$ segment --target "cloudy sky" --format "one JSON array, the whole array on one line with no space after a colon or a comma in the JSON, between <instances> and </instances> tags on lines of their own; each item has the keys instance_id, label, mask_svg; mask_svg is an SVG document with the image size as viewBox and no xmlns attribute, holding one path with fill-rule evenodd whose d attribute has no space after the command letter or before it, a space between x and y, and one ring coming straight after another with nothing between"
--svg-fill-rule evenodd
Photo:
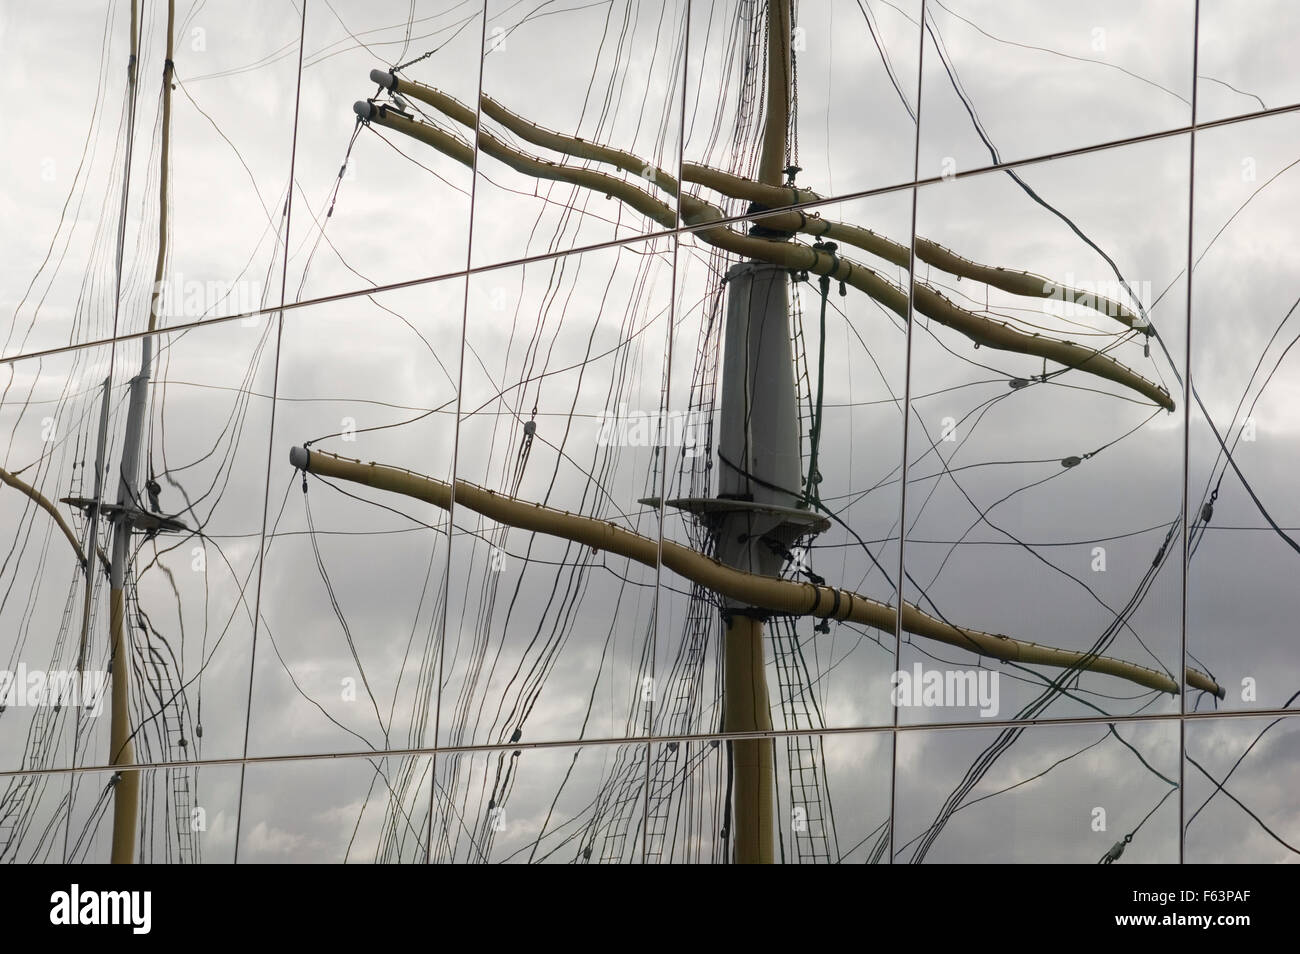
<instances>
[{"instance_id":1,"label":"cloudy sky","mask_svg":"<svg viewBox=\"0 0 1300 954\"><path fill-rule=\"evenodd\" d=\"M727 299L726 259L699 236L672 232L600 192L532 177L480 151L475 170L381 124L358 128L352 103L378 95L368 71L393 67L473 108L479 91L544 128L622 148L676 176L683 160L752 175L761 123L763 5L739 0L667 4L427 0L182 3L175 34L166 304L158 317L144 473L159 480L161 508L202 533L137 537L134 697L141 760L254 758L254 763L146 772L145 859L188 860L170 829L169 791L203 813L202 860L380 860L422 860L432 827L434 860L716 860L726 777L722 746L618 741L654 734L713 735L721 726L720 614L675 574L411 500L294 472L287 453L295 444L474 484L696 547L702 534L687 515L645 501L715 494L716 455L600 438L609 416L677 415L703 447ZM919 0L802 2L796 24L796 183L830 199L816 211L907 246L913 231L968 258L1141 303L1160 337L1149 342L1104 315L1013 295L920 263L915 277L964 309L1025 331L1092 346L1170 391L1174 412L1098 376L983 347L926 315L905 321L853 287L822 304L816 281L794 285L791 329L803 351L793 376L806 403L824 370L821 500L840 520L814 541L809 564L827 581L884 602L896 601L902 548L903 597L960 626L1083 652L1111 631L1104 653L1175 675L1186 660L1227 688L1220 712L1282 709L1300 685L1294 551L1224 461L1187 377L1272 521L1296 538L1296 316L1297 113L1241 120L1197 132L1183 133L1048 160L1043 157L1188 126L1233 117L1300 102L1300 82L1284 56L1289 4L1201 3L1199 83L1193 84L1193 4L929 2L923 32ZM1043 676L906 634L898 657L892 633L804 619L767 626L773 725L810 733L777 741L778 822L784 859L871 861L892 818L899 861L1093 861L1140 824L1124 861L1177 861L1180 799L1191 818L1225 774L1272 718L1191 719L1181 742L1172 714L1216 705L1088 673L1040 709ZM106 466L113 495L132 377L145 330L157 247L160 96L166 5L145 3L118 309L113 306L127 128L128 2L89 5L6 5L0 13L5 122L15 147L0 153L0 209L8 223L0 266L3 468L53 498L92 495L103 383L109 379ZM0 486L0 668L74 666L84 586L68 542L48 515ZM70 825L58 811L70 776L0 779L25 812L5 860L59 860L66 828L75 858L107 857L106 775L79 774ZM1299 843L1297 727L1284 719L1244 759L1227 787L1287 843ZM968 707L894 708L889 675L916 665L998 673L998 720L1124 717L1008 733ZM13 706L0 715L0 770L104 764L109 720L91 721L74 756L73 719ZM1297 857L1220 792L1187 828L1187 861L1289 860ZM1184 473L1193 517L1217 483L1213 516L1183 574ZM89 658L107 660L107 586L96 586ZM437 746L504 748L344 760L308 756ZM475 131L412 99L415 117L473 144ZM839 250L905 289L905 269L860 249ZM675 207L662 184L588 162ZM561 158L490 122L496 140L556 162ZM1011 743L969 787L962 777L989 745ZM801 765L816 765L817 789L791 784ZM746 204L687 185L736 215ZM60 504L79 538L85 520Z\"/></svg>"}]
</instances>

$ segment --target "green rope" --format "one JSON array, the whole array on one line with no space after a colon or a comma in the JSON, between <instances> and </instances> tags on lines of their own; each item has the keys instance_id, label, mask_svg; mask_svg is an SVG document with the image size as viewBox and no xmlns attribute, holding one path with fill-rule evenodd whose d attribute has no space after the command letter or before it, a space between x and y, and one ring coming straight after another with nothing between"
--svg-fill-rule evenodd
<instances>
[{"instance_id":1,"label":"green rope","mask_svg":"<svg viewBox=\"0 0 1300 954\"><path fill-rule=\"evenodd\" d=\"M819 281L821 295L817 392L810 436L810 448L809 467L805 487L805 502L820 502L819 487L821 476L818 469L818 457L823 415L823 403L825 372L826 334L826 314L831 280L829 275L822 275ZM817 243L816 247L830 250L833 257L835 246L830 243Z\"/></svg>"}]
</instances>

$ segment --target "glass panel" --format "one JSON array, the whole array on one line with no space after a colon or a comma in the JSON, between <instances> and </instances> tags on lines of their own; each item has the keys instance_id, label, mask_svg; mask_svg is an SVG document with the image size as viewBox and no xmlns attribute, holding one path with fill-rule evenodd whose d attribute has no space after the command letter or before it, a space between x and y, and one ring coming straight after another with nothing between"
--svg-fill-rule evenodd
<instances>
[{"instance_id":1,"label":"glass panel","mask_svg":"<svg viewBox=\"0 0 1300 954\"><path fill-rule=\"evenodd\" d=\"M10 583L31 595L14 603L18 659L33 668L75 672L85 624L84 669L100 677L101 691L108 691L110 667L117 672L111 610L116 598L123 600L123 642L128 658L130 756L140 762L238 756L243 750L245 703L274 371L273 325L263 319L122 342L117 349L105 417L100 375L108 371L96 352L72 352L39 361L55 370L30 385L34 405L13 415L14 434L31 433L31 446L14 445L13 461L38 465L17 475L51 499L79 542L88 538L87 516L96 506L95 466L101 421L105 426L104 478L94 532L99 542L89 617L80 575L55 568L67 559L67 544L56 522L17 493L7 494L16 524L18 550L44 540L47 559L9 565ZM122 750L112 739L110 718L102 712L82 724L75 764L108 764ZM42 708L32 720L30 739L4 733L18 752L49 731ZM131 426L132 381L141 382L138 426ZM144 346L148 348L147 378L140 378ZM114 563L122 569L116 586L108 568ZM126 451L134 430L137 454Z\"/></svg>"},{"instance_id":2,"label":"glass panel","mask_svg":"<svg viewBox=\"0 0 1300 954\"><path fill-rule=\"evenodd\" d=\"M1294 37L1300 34L1300 9L1285 0L1261 0L1245 5L1225 0L1200 0L1198 7L1200 17L1197 102L1198 121L1207 121L1300 103L1300 80L1294 67Z\"/></svg>"},{"instance_id":3,"label":"glass panel","mask_svg":"<svg viewBox=\"0 0 1300 954\"><path fill-rule=\"evenodd\" d=\"M7 441L0 458L0 598L0 768L39 770L70 766L74 734L80 729L79 762L108 760L105 746L88 751L84 734L106 711L104 660L108 636L106 571L101 560L94 567L90 613L86 612L86 573L82 562L92 531L84 511L64 502L64 498L93 498L96 479L96 446L106 385L110 380L112 348L104 345L4 365L5 386L0 392L0 429ZM57 678L60 691L69 678L76 680L79 656L88 677L68 686L68 696L44 690ZM100 550L111 548L109 531L101 520L96 536ZM111 388L112 409L121 409L122 388ZM81 653L83 627L88 635L87 654Z\"/></svg>"},{"instance_id":4,"label":"glass panel","mask_svg":"<svg viewBox=\"0 0 1300 954\"><path fill-rule=\"evenodd\" d=\"M44 863L105 864L111 861L114 832L114 799L119 789L112 772L24 776L6 779L0 791L5 814L0 830L0 862L21 864ZM241 767L228 765L192 765L161 769L139 770L139 808L136 816L133 861L144 864L229 864L233 859ZM67 812L70 787L72 810Z\"/></svg>"},{"instance_id":5,"label":"glass panel","mask_svg":"<svg viewBox=\"0 0 1300 954\"><path fill-rule=\"evenodd\" d=\"M679 311L673 358L672 415L688 438L670 459L666 538L754 574L787 580L785 591L816 581L854 594L853 608L867 615L826 621L806 612L806 597L793 615L777 612L779 605L732 599L675 574L664 588L658 664L661 704L655 730L666 735L717 731L724 727L720 705L727 677L724 645L757 628L743 619L745 609L767 610L761 630L770 721L778 729L799 730L890 724L889 679L895 668L894 614L901 496L902 396L905 382L907 249L911 218L910 191L821 207L810 227L832 229L838 248L815 253L850 281L826 281L825 304L819 275L774 265L730 264L718 250L740 241L785 263L813 264L815 235L800 235L797 247L713 229L684 236L678 253ZM766 217L755 227L773 232L780 218Z\"/></svg>"},{"instance_id":6,"label":"glass panel","mask_svg":"<svg viewBox=\"0 0 1300 954\"><path fill-rule=\"evenodd\" d=\"M843 733L827 735L788 735L769 740L773 760L771 780L773 861L788 864L876 863L889 861L891 774L891 735L887 733ZM729 863L736 857L737 819L728 792L734 800L746 797L741 773L728 771L743 754L727 747L754 743L713 739L653 743L646 827L647 863Z\"/></svg>"},{"instance_id":7,"label":"glass panel","mask_svg":"<svg viewBox=\"0 0 1300 954\"><path fill-rule=\"evenodd\" d=\"M1027 0L950 0L927 3L922 100L924 106L919 165L921 178L947 176L988 165L1131 138L1187 125L1191 120L1195 4L1191 0L1137 5L1126 0L1099 0L1063 5L1046 5Z\"/></svg>"},{"instance_id":8,"label":"glass panel","mask_svg":"<svg viewBox=\"0 0 1300 954\"><path fill-rule=\"evenodd\" d=\"M291 158L302 12L292 4L268 6L253 0L192 7L177 3L174 39L175 78L172 89L168 149L167 260L157 313L158 326L177 325L253 311L278 304L287 228L285 213ZM144 16L144 38L131 199L141 218L128 235L127 274L135 294L125 300L119 331L139 332L148 327L147 291L156 267L162 127L161 98L156 94L166 42L165 9Z\"/></svg>"},{"instance_id":9,"label":"glass panel","mask_svg":"<svg viewBox=\"0 0 1300 954\"><path fill-rule=\"evenodd\" d=\"M837 0L797 4L791 16L788 69L769 36L768 4L729 0L721 3L691 4L689 72L683 174L689 190L733 215L744 214L751 199L768 208L812 199L812 195L749 195L700 171L700 166L772 185L788 181L787 167L800 167L793 180L799 188L827 198L910 181L914 172L921 3L917 0L890 3ZM774 157L775 178L763 174L764 137L770 104L783 102L769 93L769 76L775 76L779 90L781 73L788 73L792 92L787 110L789 131ZM789 3L775 3L769 7L780 12Z\"/></svg>"},{"instance_id":10,"label":"glass panel","mask_svg":"<svg viewBox=\"0 0 1300 954\"><path fill-rule=\"evenodd\" d=\"M1300 740L1300 719L1288 716L1272 718L1197 719L1187 721L1185 740L1186 803L1184 808L1185 862L1218 864L1294 862L1300 853L1300 819L1294 795L1300 783L1300 759L1297 755L1297 744Z\"/></svg>"},{"instance_id":11,"label":"glass panel","mask_svg":"<svg viewBox=\"0 0 1300 954\"><path fill-rule=\"evenodd\" d=\"M1195 399L1191 405L1189 485L1190 549L1187 626L1189 662L1216 674L1226 690L1226 709L1278 708L1300 682L1300 662L1295 651L1296 616L1300 603L1295 581L1300 562L1300 508L1295 491L1295 407L1300 378L1300 355L1296 355L1296 222L1290 212L1300 200L1293 147L1300 132L1300 117L1287 115L1218 127L1197 135L1191 370ZM1196 698L1187 707L1205 710L1209 698Z\"/></svg>"},{"instance_id":12,"label":"glass panel","mask_svg":"<svg viewBox=\"0 0 1300 954\"><path fill-rule=\"evenodd\" d=\"M643 861L644 783L647 753L644 743L449 753L437 757L438 802L434 822L432 862L438 863L528 863L635 864Z\"/></svg>"},{"instance_id":13,"label":"glass panel","mask_svg":"<svg viewBox=\"0 0 1300 954\"><path fill-rule=\"evenodd\" d=\"M366 485L374 473L412 475L444 482L451 478L464 280L455 279L293 310L284 315L275 436L271 451L266 554L249 751L260 755L425 747L432 744L436 704L436 665L444 618L447 564L447 511L380 479ZM307 483L289 456L295 447L309 449ZM358 474L345 468L356 461L378 465Z\"/></svg>"},{"instance_id":14,"label":"glass panel","mask_svg":"<svg viewBox=\"0 0 1300 954\"><path fill-rule=\"evenodd\" d=\"M114 272L122 191L130 25L129 4L104 5L101 11L83 10L72 16L67 6L41 5L6 5L0 17L0 61L5 64L6 86L14 92L0 108L8 147L0 151L0 209L5 219L4 254L0 258L1 355L9 356L106 338L113 334ZM147 62L148 103L156 98L162 58Z\"/></svg>"},{"instance_id":15,"label":"glass panel","mask_svg":"<svg viewBox=\"0 0 1300 954\"><path fill-rule=\"evenodd\" d=\"M427 134L434 125L459 138L466 151L473 133L439 116L401 84L427 84L471 106L478 92L478 54L482 28L482 3L445 0L346 0L312 7L307 14L300 115L297 138L293 227L287 298L294 301L459 271L466 266L472 173L468 164L413 137ZM371 71L388 72L397 65L399 106L390 91L371 79ZM373 102L376 110L362 127L353 106Z\"/></svg>"},{"instance_id":16,"label":"glass panel","mask_svg":"<svg viewBox=\"0 0 1300 954\"><path fill-rule=\"evenodd\" d=\"M14 223L0 266L0 636L0 770L30 772L0 778L0 863L113 861L114 805L138 787L131 860L142 862L734 863L1285 862L1300 852L1296 748L1300 667L1293 646L1300 525L1293 470L1296 158L1300 113L1240 118L1300 103L1290 52L1300 13L1278 0L1053 5L985 0L869 0L521 5L511 0L332 0L324 5L229 3L178 8L168 75L165 5L142 16L133 133L128 134L129 9L120 4L78 19L60 8L0 12L0 55L19 90L40 80L41 102L6 110L0 209ZM130 689L125 720L112 716L113 683ZM174 766L111 771L112 761Z\"/></svg>"},{"instance_id":17,"label":"glass panel","mask_svg":"<svg viewBox=\"0 0 1300 954\"><path fill-rule=\"evenodd\" d=\"M481 273L471 277L456 479L473 485L457 496L440 739L450 745L632 736L647 733L653 658L658 492L662 462L659 447L672 286L672 240L663 239ZM522 502L543 515L569 514L545 529L511 524L469 494L477 488ZM581 533L593 524L621 529L640 552L598 549L561 533Z\"/></svg>"},{"instance_id":18,"label":"glass panel","mask_svg":"<svg viewBox=\"0 0 1300 954\"><path fill-rule=\"evenodd\" d=\"M134 578L126 590L127 618L134 618L135 653L133 692L136 758L151 761L230 757L243 753L248 669L258 577L258 560L275 369L275 322L262 317L157 336L153 355L148 417L145 422L137 508L168 519L152 535L148 517L136 519L144 529L132 537ZM128 433L128 380L140 371L141 344L133 340L117 345L114 374L122 389L114 410L114 435L109 474L115 473ZM108 752L108 738L100 735L88 751Z\"/></svg>"},{"instance_id":19,"label":"glass panel","mask_svg":"<svg viewBox=\"0 0 1300 954\"><path fill-rule=\"evenodd\" d=\"M483 64L482 131L477 141L473 265L480 266L658 232L675 226L686 9L684 3L644 4L622 0L610 4L544 8L502 0L489 0ZM472 114L473 100L462 101Z\"/></svg>"},{"instance_id":20,"label":"glass panel","mask_svg":"<svg viewBox=\"0 0 1300 954\"><path fill-rule=\"evenodd\" d=\"M926 730L901 732L898 739L895 860L901 863L1093 863L1118 850L1117 863L1172 863L1178 861L1179 794L1178 789L1179 724L1172 721L1019 728Z\"/></svg>"},{"instance_id":21,"label":"glass panel","mask_svg":"<svg viewBox=\"0 0 1300 954\"><path fill-rule=\"evenodd\" d=\"M1061 215L1050 215L1004 171L924 187L918 196L916 321L913 326L905 557L908 599L925 614L909 632L900 662L910 690L900 704L902 722L1034 718L1107 713L1165 712L1176 708L1181 662L1181 553L1188 140L1183 136L1025 167L1018 175ZM1043 688L1064 675L1068 693ZM1004 637L1039 646L1010 645Z\"/></svg>"},{"instance_id":22,"label":"glass panel","mask_svg":"<svg viewBox=\"0 0 1300 954\"><path fill-rule=\"evenodd\" d=\"M430 821L430 781L434 763L431 756L394 756L248 764L241 795L238 858L239 863L424 863L427 859L427 844Z\"/></svg>"}]
</instances>

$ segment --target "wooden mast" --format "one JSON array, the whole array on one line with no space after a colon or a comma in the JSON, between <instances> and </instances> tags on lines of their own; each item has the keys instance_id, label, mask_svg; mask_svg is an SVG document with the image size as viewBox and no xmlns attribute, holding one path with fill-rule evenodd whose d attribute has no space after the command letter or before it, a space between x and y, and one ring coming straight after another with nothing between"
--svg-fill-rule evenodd
<instances>
[{"instance_id":1,"label":"wooden mast","mask_svg":"<svg viewBox=\"0 0 1300 954\"><path fill-rule=\"evenodd\" d=\"M120 474L118 505L114 513L110 589L111 695L110 765L133 765L135 757L129 718L131 651L125 601L126 582L130 573L130 546L138 496L138 476L152 359L152 347L167 251L167 218L174 19L174 0L168 0L166 54L163 71L161 145L159 239L153 289L150 300L147 333L142 339L141 368L131 382ZM115 865L134 862L138 826L140 779L138 770L125 769L118 771L115 784L111 860ZM134 97L136 52L136 11L133 3L131 95Z\"/></svg>"}]
</instances>

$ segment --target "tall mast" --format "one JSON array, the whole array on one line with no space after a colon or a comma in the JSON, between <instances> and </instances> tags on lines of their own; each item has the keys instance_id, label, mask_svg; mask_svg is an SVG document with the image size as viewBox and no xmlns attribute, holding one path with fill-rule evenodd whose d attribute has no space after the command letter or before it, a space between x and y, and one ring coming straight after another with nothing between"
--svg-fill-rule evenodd
<instances>
[{"instance_id":1,"label":"tall mast","mask_svg":"<svg viewBox=\"0 0 1300 954\"><path fill-rule=\"evenodd\" d=\"M792 28L790 0L769 0L768 13L767 45L768 49L766 98L767 108L758 179L766 185L777 186L782 184L789 123L792 82L791 40Z\"/></svg>"},{"instance_id":2,"label":"tall mast","mask_svg":"<svg viewBox=\"0 0 1300 954\"><path fill-rule=\"evenodd\" d=\"M776 265L742 262L728 271L728 315L725 332L721 413L719 498L748 502L748 508L719 513L719 559L737 568L778 577L783 561L765 542L769 536L792 538L800 525L789 512L799 505L800 465L797 405L789 329L786 271ZM770 731L772 727L765 665L764 614L730 600L725 605L724 732ZM772 863L774 859L774 741L771 737L731 740L735 863ZM770 0L768 12L767 109L758 180L770 186L780 185L785 161L791 90L791 14L789 0Z\"/></svg>"},{"instance_id":3,"label":"tall mast","mask_svg":"<svg viewBox=\"0 0 1300 954\"><path fill-rule=\"evenodd\" d=\"M837 587L780 578L790 546L830 527L809 505L817 501L816 449L820 440L822 381L818 382L808 481L804 481L788 300L790 271L819 274L824 297L832 280L853 286L908 321L913 309L981 344L1009 352L1043 357L1119 383L1172 410L1168 392L1097 350L1036 334L1027 335L956 305L930 285L912 280L903 289L868 266L840 256L835 244L791 242L794 233L833 238L906 267L911 249L863 228L801 215L788 205L819 199L814 193L793 187L793 169L786 169L794 97L791 0L768 0L766 100L756 180L683 161L680 181L659 171L649 181L678 199L676 210L637 185L593 168L540 159L480 128L480 113L495 120L526 142L642 175L652 167L625 150L544 129L481 93L477 110L438 90L380 69L369 78L394 95L392 105L372 98L353 106L362 120L405 134L472 168L476 152L496 158L524 174L603 192L669 229L685 223L705 243L747 259L728 270L716 498L639 501L648 506L672 505L696 517L714 536L716 557L669 540L644 537L605 521L565 512L456 481L449 484L386 465L353 461L298 446L290 449L290 464L306 472L348 480L448 508L452 501L499 523L551 535L672 571L720 596L725 625L723 725L728 741L733 802L727 831L737 863L770 863L775 840L775 762L762 625L771 616L810 616L858 622L890 633L905 631L997 659L1107 673L1163 692L1178 693L1181 685L1173 677L1126 661L1044 646L954 625L901 600L892 606ZM1024 272L980 265L923 239L916 239L917 255L949 272L1021 295L1079 300L1085 293ZM751 203L745 217L757 221L748 236L724 223L726 212L683 188L688 181ZM474 149L435 123L415 120L397 96L399 90L474 132ZM1222 696L1224 691L1213 679L1184 666L1185 684ZM1107 305L1106 312L1133 328L1134 319Z\"/></svg>"},{"instance_id":4,"label":"tall mast","mask_svg":"<svg viewBox=\"0 0 1300 954\"><path fill-rule=\"evenodd\" d=\"M89 643L96 570L95 557L98 546L98 521L103 492L104 464L112 387L112 373L103 382L100 418L96 446L92 506L87 508L84 554L82 561L85 578L82 609L82 617L77 656L77 685L85 687L84 670ZM68 850L75 793L75 786L70 789L64 836L64 863L68 863ZM77 747L81 737L84 700L83 705L77 707L73 743L72 760L75 767Z\"/></svg>"},{"instance_id":5,"label":"tall mast","mask_svg":"<svg viewBox=\"0 0 1300 954\"><path fill-rule=\"evenodd\" d=\"M118 501L112 517L113 535L110 575L111 700L110 757L111 765L129 765L135 761L129 714L131 655L125 613L125 589L128 576L132 533L139 517L144 516L135 503L139 498L139 469L152 357L152 349L167 249L167 210L173 54L174 0L168 0L166 56L163 68L159 238L153 290L151 294L147 335L143 337L140 370L130 383L129 403L121 462ZM137 836L140 780L138 770L121 770L116 774L111 859L114 864L128 864L134 862ZM134 99L137 48L135 3L132 7L131 94Z\"/></svg>"}]
</instances>

